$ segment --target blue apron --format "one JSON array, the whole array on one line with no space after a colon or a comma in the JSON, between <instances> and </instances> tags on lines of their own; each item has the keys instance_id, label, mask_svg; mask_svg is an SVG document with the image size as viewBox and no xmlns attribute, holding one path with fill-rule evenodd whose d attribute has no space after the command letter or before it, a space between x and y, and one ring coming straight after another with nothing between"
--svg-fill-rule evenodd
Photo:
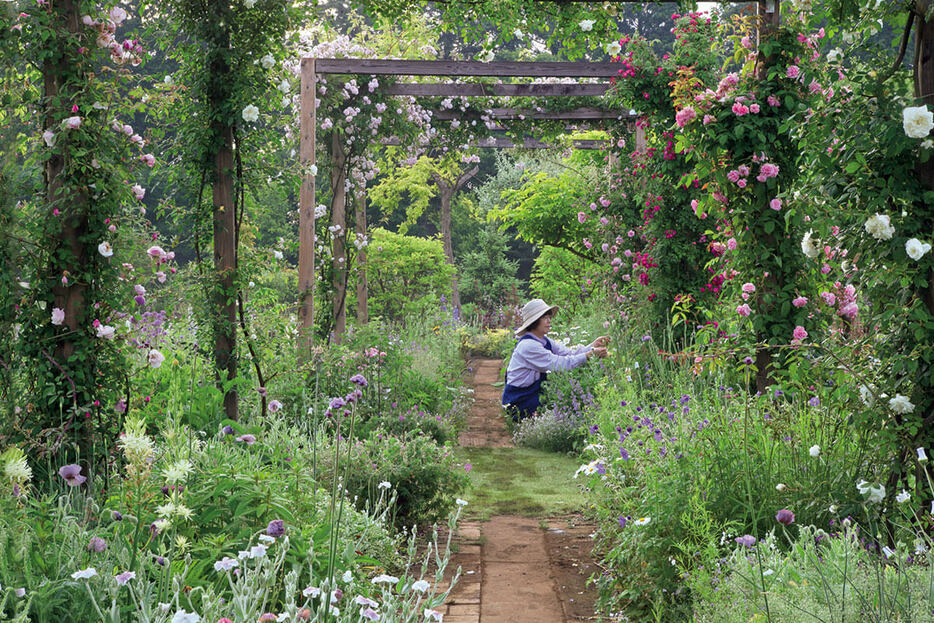
<instances>
[{"instance_id":1,"label":"blue apron","mask_svg":"<svg viewBox=\"0 0 934 623\"><path fill-rule=\"evenodd\" d=\"M530 385L523 387L518 387L508 383L508 370L507 370L502 397L502 404L513 416L514 421L530 417L540 405L540 394L542 383L547 379L547 373L541 373L539 378ZM545 348L553 352L552 343L545 337ZM529 333L521 337L519 341L536 338Z\"/></svg>"}]
</instances>

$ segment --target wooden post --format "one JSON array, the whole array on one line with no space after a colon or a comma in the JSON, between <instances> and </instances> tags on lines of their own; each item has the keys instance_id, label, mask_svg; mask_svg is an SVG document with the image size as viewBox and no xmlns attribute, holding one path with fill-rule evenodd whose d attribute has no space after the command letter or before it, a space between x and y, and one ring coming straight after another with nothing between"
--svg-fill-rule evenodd
<instances>
[{"instance_id":1,"label":"wooden post","mask_svg":"<svg viewBox=\"0 0 934 623\"><path fill-rule=\"evenodd\" d=\"M365 325L368 321L368 285L366 267L366 246L360 246L357 251L356 313L358 325ZM357 189L355 196L355 231L358 240L366 236L367 232L366 207L366 189Z\"/></svg>"},{"instance_id":2,"label":"wooden post","mask_svg":"<svg viewBox=\"0 0 934 623\"><path fill-rule=\"evenodd\" d=\"M300 327L299 348L300 359L307 357L313 345L315 270L315 177L311 168L316 163L316 85L315 58L304 58L301 64L300 155L300 162L302 169L302 181L299 200L299 258L298 281L300 303L299 316Z\"/></svg>"},{"instance_id":3,"label":"wooden post","mask_svg":"<svg viewBox=\"0 0 934 623\"><path fill-rule=\"evenodd\" d=\"M472 169L462 174L452 183L435 173L432 174L434 183L438 186L441 205L441 224L444 252L448 263L454 270L452 277L452 298L451 303L453 308L460 314L460 302L455 260L453 252L451 202L454 195L465 183L479 172L479 167L473 167Z\"/></svg>"},{"instance_id":4,"label":"wooden post","mask_svg":"<svg viewBox=\"0 0 934 623\"><path fill-rule=\"evenodd\" d=\"M928 20L923 17L917 17L920 21L915 32L920 50L918 65L915 74L914 87L915 95L930 109L934 109L934 19ZM928 161L917 165L917 173L924 187L930 190L934 190L934 161ZM919 293L930 314L934 315L934 268L929 273L926 287L921 287ZM917 0L916 11L918 16L927 16L930 8L931 0ZM928 229L933 224L928 220Z\"/></svg>"},{"instance_id":5,"label":"wooden post","mask_svg":"<svg viewBox=\"0 0 934 623\"><path fill-rule=\"evenodd\" d=\"M332 305L332 330L334 343L340 343L346 324L347 267L345 250L346 236L346 205L347 195L345 187L346 173L346 156L341 136L337 131L333 131L331 149L331 177L332 199L331 205L332 249L333 268L332 273L333 298Z\"/></svg>"},{"instance_id":6,"label":"wooden post","mask_svg":"<svg viewBox=\"0 0 934 623\"><path fill-rule=\"evenodd\" d=\"M638 120L636 123L634 146L634 151L644 153L647 147L646 131L644 125L638 123Z\"/></svg>"}]
</instances>

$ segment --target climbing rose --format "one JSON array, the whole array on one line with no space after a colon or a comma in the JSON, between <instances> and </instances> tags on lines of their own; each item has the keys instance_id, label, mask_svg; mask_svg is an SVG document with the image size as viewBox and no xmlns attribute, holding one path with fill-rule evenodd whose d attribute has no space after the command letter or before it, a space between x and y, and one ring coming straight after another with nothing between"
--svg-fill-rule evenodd
<instances>
[{"instance_id":1,"label":"climbing rose","mask_svg":"<svg viewBox=\"0 0 934 623\"><path fill-rule=\"evenodd\" d=\"M803 307L808 303L808 299L805 297L800 297L800 296L792 300L792 305L797 308Z\"/></svg>"},{"instance_id":2,"label":"climbing rose","mask_svg":"<svg viewBox=\"0 0 934 623\"><path fill-rule=\"evenodd\" d=\"M748 304L744 303L744 304L740 305L736 308L736 312L743 317L747 317L751 314L751 310Z\"/></svg>"},{"instance_id":3,"label":"climbing rose","mask_svg":"<svg viewBox=\"0 0 934 623\"><path fill-rule=\"evenodd\" d=\"M909 398L903 395L896 393L895 397L889 400L889 405L892 410L900 414L906 414L914 411L915 405L911 402Z\"/></svg>"},{"instance_id":4,"label":"climbing rose","mask_svg":"<svg viewBox=\"0 0 934 623\"><path fill-rule=\"evenodd\" d=\"M605 49L606 53L611 56L615 56L621 53L622 48L619 42L613 42L606 44Z\"/></svg>"},{"instance_id":5,"label":"climbing rose","mask_svg":"<svg viewBox=\"0 0 934 623\"><path fill-rule=\"evenodd\" d=\"M110 243L105 241L98 245L98 252L104 257L110 257L113 255L113 251L112 247Z\"/></svg>"},{"instance_id":6,"label":"climbing rose","mask_svg":"<svg viewBox=\"0 0 934 623\"><path fill-rule=\"evenodd\" d=\"M913 260L918 261L929 251L931 250L931 244L922 242L916 238L911 238L906 242L905 247L907 255Z\"/></svg>"},{"instance_id":7,"label":"climbing rose","mask_svg":"<svg viewBox=\"0 0 934 623\"><path fill-rule=\"evenodd\" d=\"M789 78L796 79L800 74L800 69L795 65L791 65L787 67L786 74Z\"/></svg>"},{"instance_id":8,"label":"climbing rose","mask_svg":"<svg viewBox=\"0 0 934 623\"><path fill-rule=\"evenodd\" d=\"M895 228L890 223L890 217L887 215L876 213L865 222L864 228L867 233L878 240L887 240L891 239L895 232Z\"/></svg>"},{"instance_id":9,"label":"climbing rose","mask_svg":"<svg viewBox=\"0 0 934 623\"><path fill-rule=\"evenodd\" d=\"M926 138L934 126L934 113L927 110L927 105L917 107L906 107L903 111L903 128L907 136L913 138Z\"/></svg>"},{"instance_id":10,"label":"climbing rose","mask_svg":"<svg viewBox=\"0 0 934 623\"><path fill-rule=\"evenodd\" d=\"M65 119L64 124L67 128L72 129L76 129L80 127L82 120L80 116L73 116Z\"/></svg>"},{"instance_id":11,"label":"climbing rose","mask_svg":"<svg viewBox=\"0 0 934 623\"><path fill-rule=\"evenodd\" d=\"M782 198L772 198L769 205L771 209L777 211L781 210L782 206Z\"/></svg>"},{"instance_id":12,"label":"climbing rose","mask_svg":"<svg viewBox=\"0 0 934 623\"><path fill-rule=\"evenodd\" d=\"M242 118L246 121L250 123L257 121L259 117L259 109L254 105L250 104L245 107L242 111Z\"/></svg>"},{"instance_id":13,"label":"climbing rose","mask_svg":"<svg viewBox=\"0 0 934 623\"><path fill-rule=\"evenodd\" d=\"M676 122L679 127L683 127L688 123L694 119L697 115L694 109L690 107L686 107L676 113Z\"/></svg>"},{"instance_id":14,"label":"climbing rose","mask_svg":"<svg viewBox=\"0 0 934 623\"><path fill-rule=\"evenodd\" d=\"M808 333L802 326L798 325L793 331L793 338L797 340L802 340L808 337Z\"/></svg>"},{"instance_id":15,"label":"climbing rose","mask_svg":"<svg viewBox=\"0 0 934 623\"><path fill-rule=\"evenodd\" d=\"M588 32L592 31L595 20L582 20L578 24L582 31Z\"/></svg>"},{"instance_id":16,"label":"climbing rose","mask_svg":"<svg viewBox=\"0 0 934 623\"><path fill-rule=\"evenodd\" d=\"M65 317L65 312L63 309L55 307L57 308L53 308L51 315L51 323L58 326L62 325L64 321Z\"/></svg>"}]
</instances>

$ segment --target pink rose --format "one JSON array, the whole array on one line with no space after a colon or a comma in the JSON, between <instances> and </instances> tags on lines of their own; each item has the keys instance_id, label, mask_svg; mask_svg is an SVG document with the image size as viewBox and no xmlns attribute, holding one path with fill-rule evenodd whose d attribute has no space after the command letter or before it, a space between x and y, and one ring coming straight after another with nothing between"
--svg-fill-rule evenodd
<instances>
[{"instance_id":1,"label":"pink rose","mask_svg":"<svg viewBox=\"0 0 934 623\"><path fill-rule=\"evenodd\" d=\"M850 302L841 309L840 308L839 314L840 316L852 319L857 315L859 310L858 305L854 302Z\"/></svg>"},{"instance_id":2,"label":"pink rose","mask_svg":"<svg viewBox=\"0 0 934 623\"><path fill-rule=\"evenodd\" d=\"M579 212L578 211L577 216L578 221L582 224L586 221L587 215L583 212Z\"/></svg>"},{"instance_id":3,"label":"pink rose","mask_svg":"<svg viewBox=\"0 0 934 623\"><path fill-rule=\"evenodd\" d=\"M750 104L749 109L751 113L758 114L760 111L760 105L757 103L752 103L754 104Z\"/></svg>"},{"instance_id":4,"label":"pink rose","mask_svg":"<svg viewBox=\"0 0 934 623\"><path fill-rule=\"evenodd\" d=\"M137 200L142 200L145 195L146 190L139 185L140 184L135 184L131 189L133 193Z\"/></svg>"},{"instance_id":5,"label":"pink rose","mask_svg":"<svg viewBox=\"0 0 934 623\"><path fill-rule=\"evenodd\" d=\"M72 116L64 120L64 125L69 129L76 129L80 127L83 119L79 116Z\"/></svg>"},{"instance_id":6,"label":"pink rose","mask_svg":"<svg viewBox=\"0 0 934 623\"><path fill-rule=\"evenodd\" d=\"M729 238L726 244L727 248L727 249L732 250L731 251L736 249L738 245L736 239L731 237L732 238Z\"/></svg>"},{"instance_id":7,"label":"pink rose","mask_svg":"<svg viewBox=\"0 0 934 623\"><path fill-rule=\"evenodd\" d=\"M683 127L697 116L696 111L691 107L686 107L676 113L676 123L679 127Z\"/></svg>"},{"instance_id":8,"label":"pink rose","mask_svg":"<svg viewBox=\"0 0 934 623\"><path fill-rule=\"evenodd\" d=\"M736 170L731 170L727 173L727 177L729 181L735 183L740 179L740 175L738 171Z\"/></svg>"},{"instance_id":9,"label":"pink rose","mask_svg":"<svg viewBox=\"0 0 934 623\"><path fill-rule=\"evenodd\" d=\"M737 170L742 177L746 177L750 174L751 170L750 170L749 166L744 164L745 165L740 165Z\"/></svg>"},{"instance_id":10,"label":"pink rose","mask_svg":"<svg viewBox=\"0 0 934 623\"><path fill-rule=\"evenodd\" d=\"M794 79L798 78L800 74L800 69L795 65L791 65L787 67L786 74L788 78Z\"/></svg>"},{"instance_id":11,"label":"pink rose","mask_svg":"<svg viewBox=\"0 0 934 623\"><path fill-rule=\"evenodd\" d=\"M732 108L732 112L738 116L743 116L749 113L749 107L739 102L734 102Z\"/></svg>"},{"instance_id":12,"label":"pink rose","mask_svg":"<svg viewBox=\"0 0 934 623\"><path fill-rule=\"evenodd\" d=\"M808 333L802 326L798 325L793 331L793 338L796 340L803 340L808 337Z\"/></svg>"},{"instance_id":13,"label":"pink rose","mask_svg":"<svg viewBox=\"0 0 934 623\"><path fill-rule=\"evenodd\" d=\"M744 303L745 304L739 305L736 309L736 311L740 316L747 317L751 314L751 309L748 304Z\"/></svg>"},{"instance_id":14,"label":"pink rose","mask_svg":"<svg viewBox=\"0 0 934 623\"><path fill-rule=\"evenodd\" d=\"M59 326L63 324L65 319L65 312L63 309L55 307L51 313L51 324Z\"/></svg>"},{"instance_id":15,"label":"pink rose","mask_svg":"<svg viewBox=\"0 0 934 623\"><path fill-rule=\"evenodd\" d=\"M808 298L800 296L792 300L792 305L797 308L800 308L804 306L808 303Z\"/></svg>"},{"instance_id":16,"label":"pink rose","mask_svg":"<svg viewBox=\"0 0 934 623\"><path fill-rule=\"evenodd\" d=\"M741 179L737 181L737 186L740 188L745 188L747 185L747 180L745 179Z\"/></svg>"},{"instance_id":17,"label":"pink rose","mask_svg":"<svg viewBox=\"0 0 934 623\"><path fill-rule=\"evenodd\" d=\"M775 107L780 106L780 103L781 104L779 99L773 95L769 95L767 98L767 102L770 106Z\"/></svg>"},{"instance_id":18,"label":"pink rose","mask_svg":"<svg viewBox=\"0 0 934 623\"><path fill-rule=\"evenodd\" d=\"M753 293L757 290L756 289L755 285L750 282L748 282L743 284L741 288L743 292L748 293Z\"/></svg>"},{"instance_id":19,"label":"pink rose","mask_svg":"<svg viewBox=\"0 0 934 623\"><path fill-rule=\"evenodd\" d=\"M703 125L707 125L716 121L716 119L713 115L705 114L703 118Z\"/></svg>"},{"instance_id":20,"label":"pink rose","mask_svg":"<svg viewBox=\"0 0 934 623\"><path fill-rule=\"evenodd\" d=\"M782 200L779 198L773 198L770 202L769 207L774 210L777 211L781 210L782 206Z\"/></svg>"}]
</instances>

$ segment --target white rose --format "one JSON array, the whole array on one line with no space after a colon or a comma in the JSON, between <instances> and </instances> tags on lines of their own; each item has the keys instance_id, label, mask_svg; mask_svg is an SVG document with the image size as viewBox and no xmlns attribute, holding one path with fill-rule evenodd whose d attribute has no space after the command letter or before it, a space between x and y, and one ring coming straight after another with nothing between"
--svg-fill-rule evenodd
<instances>
[{"instance_id":1,"label":"white rose","mask_svg":"<svg viewBox=\"0 0 934 623\"><path fill-rule=\"evenodd\" d=\"M929 251L931 250L931 244L922 242L916 238L912 238L907 241L905 247L906 252L911 259L918 261Z\"/></svg>"},{"instance_id":2,"label":"white rose","mask_svg":"<svg viewBox=\"0 0 934 623\"><path fill-rule=\"evenodd\" d=\"M909 398L900 394L896 393L895 397L889 400L889 407L895 412L901 414L905 414L913 412L915 406L909 399Z\"/></svg>"},{"instance_id":3,"label":"white rose","mask_svg":"<svg viewBox=\"0 0 934 623\"><path fill-rule=\"evenodd\" d=\"M494 52L491 50L487 50L477 58L482 62L491 62L494 57Z\"/></svg>"},{"instance_id":4,"label":"white rose","mask_svg":"<svg viewBox=\"0 0 934 623\"><path fill-rule=\"evenodd\" d=\"M811 240L812 231L810 230L802 237L801 246L802 252L808 257L812 259L816 258L819 255L820 251L812 239Z\"/></svg>"},{"instance_id":5,"label":"white rose","mask_svg":"<svg viewBox=\"0 0 934 623\"><path fill-rule=\"evenodd\" d=\"M619 55L622 49L621 45L616 41L606 44L605 49L606 53L611 56Z\"/></svg>"},{"instance_id":6,"label":"white rose","mask_svg":"<svg viewBox=\"0 0 934 623\"><path fill-rule=\"evenodd\" d=\"M864 227L866 232L878 240L887 240L891 239L895 232L895 228L890 223L890 216L876 213L865 222Z\"/></svg>"},{"instance_id":7,"label":"white rose","mask_svg":"<svg viewBox=\"0 0 934 623\"><path fill-rule=\"evenodd\" d=\"M592 31L595 20L581 20L578 25L581 29L586 32Z\"/></svg>"},{"instance_id":8,"label":"white rose","mask_svg":"<svg viewBox=\"0 0 934 623\"><path fill-rule=\"evenodd\" d=\"M98 245L98 251L102 256L107 257L111 257L113 254L113 250L111 245L108 241L104 241Z\"/></svg>"},{"instance_id":9,"label":"white rose","mask_svg":"<svg viewBox=\"0 0 934 623\"><path fill-rule=\"evenodd\" d=\"M275 61L274 57L270 54L266 54L260 61L261 66L265 69L270 69L275 65Z\"/></svg>"},{"instance_id":10,"label":"white rose","mask_svg":"<svg viewBox=\"0 0 934 623\"><path fill-rule=\"evenodd\" d=\"M839 48L834 48L827 52L827 58L826 56L828 62L834 62L842 58L843 54L842 50Z\"/></svg>"},{"instance_id":11,"label":"white rose","mask_svg":"<svg viewBox=\"0 0 934 623\"><path fill-rule=\"evenodd\" d=\"M257 1L258 0L244 0L244 5L247 9L251 9L252 8L256 5Z\"/></svg>"},{"instance_id":12,"label":"white rose","mask_svg":"<svg viewBox=\"0 0 934 623\"><path fill-rule=\"evenodd\" d=\"M280 83L278 87L279 90L284 93L288 93L291 89L291 85L287 79L283 79Z\"/></svg>"},{"instance_id":13,"label":"white rose","mask_svg":"<svg viewBox=\"0 0 934 623\"><path fill-rule=\"evenodd\" d=\"M917 107L906 107L903 111L903 127L905 132L908 137L922 139L927 137L934 125L934 113L927 110L927 105Z\"/></svg>"},{"instance_id":14,"label":"white rose","mask_svg":"<svg viewBox=\"0 0 934 623\"><path fill-rule=\"evenodd\" d=\"M104 339L111 340L115 338L115 330L113 326L107 325L101 325L96 328L96 334L98 338L102 338Z\"/></svg>"},{"instance_id":15,"label":"white rose","mask_svg":"<svg viewBox=\"0 0 934 623\"><path fill-rule=\"evenodd\" d=\"M257 121L259 117L259 109L254 105L250 104L243 109L242 113L242 118L246 121L250 123Z\"/></svg>"}]
</instances>

